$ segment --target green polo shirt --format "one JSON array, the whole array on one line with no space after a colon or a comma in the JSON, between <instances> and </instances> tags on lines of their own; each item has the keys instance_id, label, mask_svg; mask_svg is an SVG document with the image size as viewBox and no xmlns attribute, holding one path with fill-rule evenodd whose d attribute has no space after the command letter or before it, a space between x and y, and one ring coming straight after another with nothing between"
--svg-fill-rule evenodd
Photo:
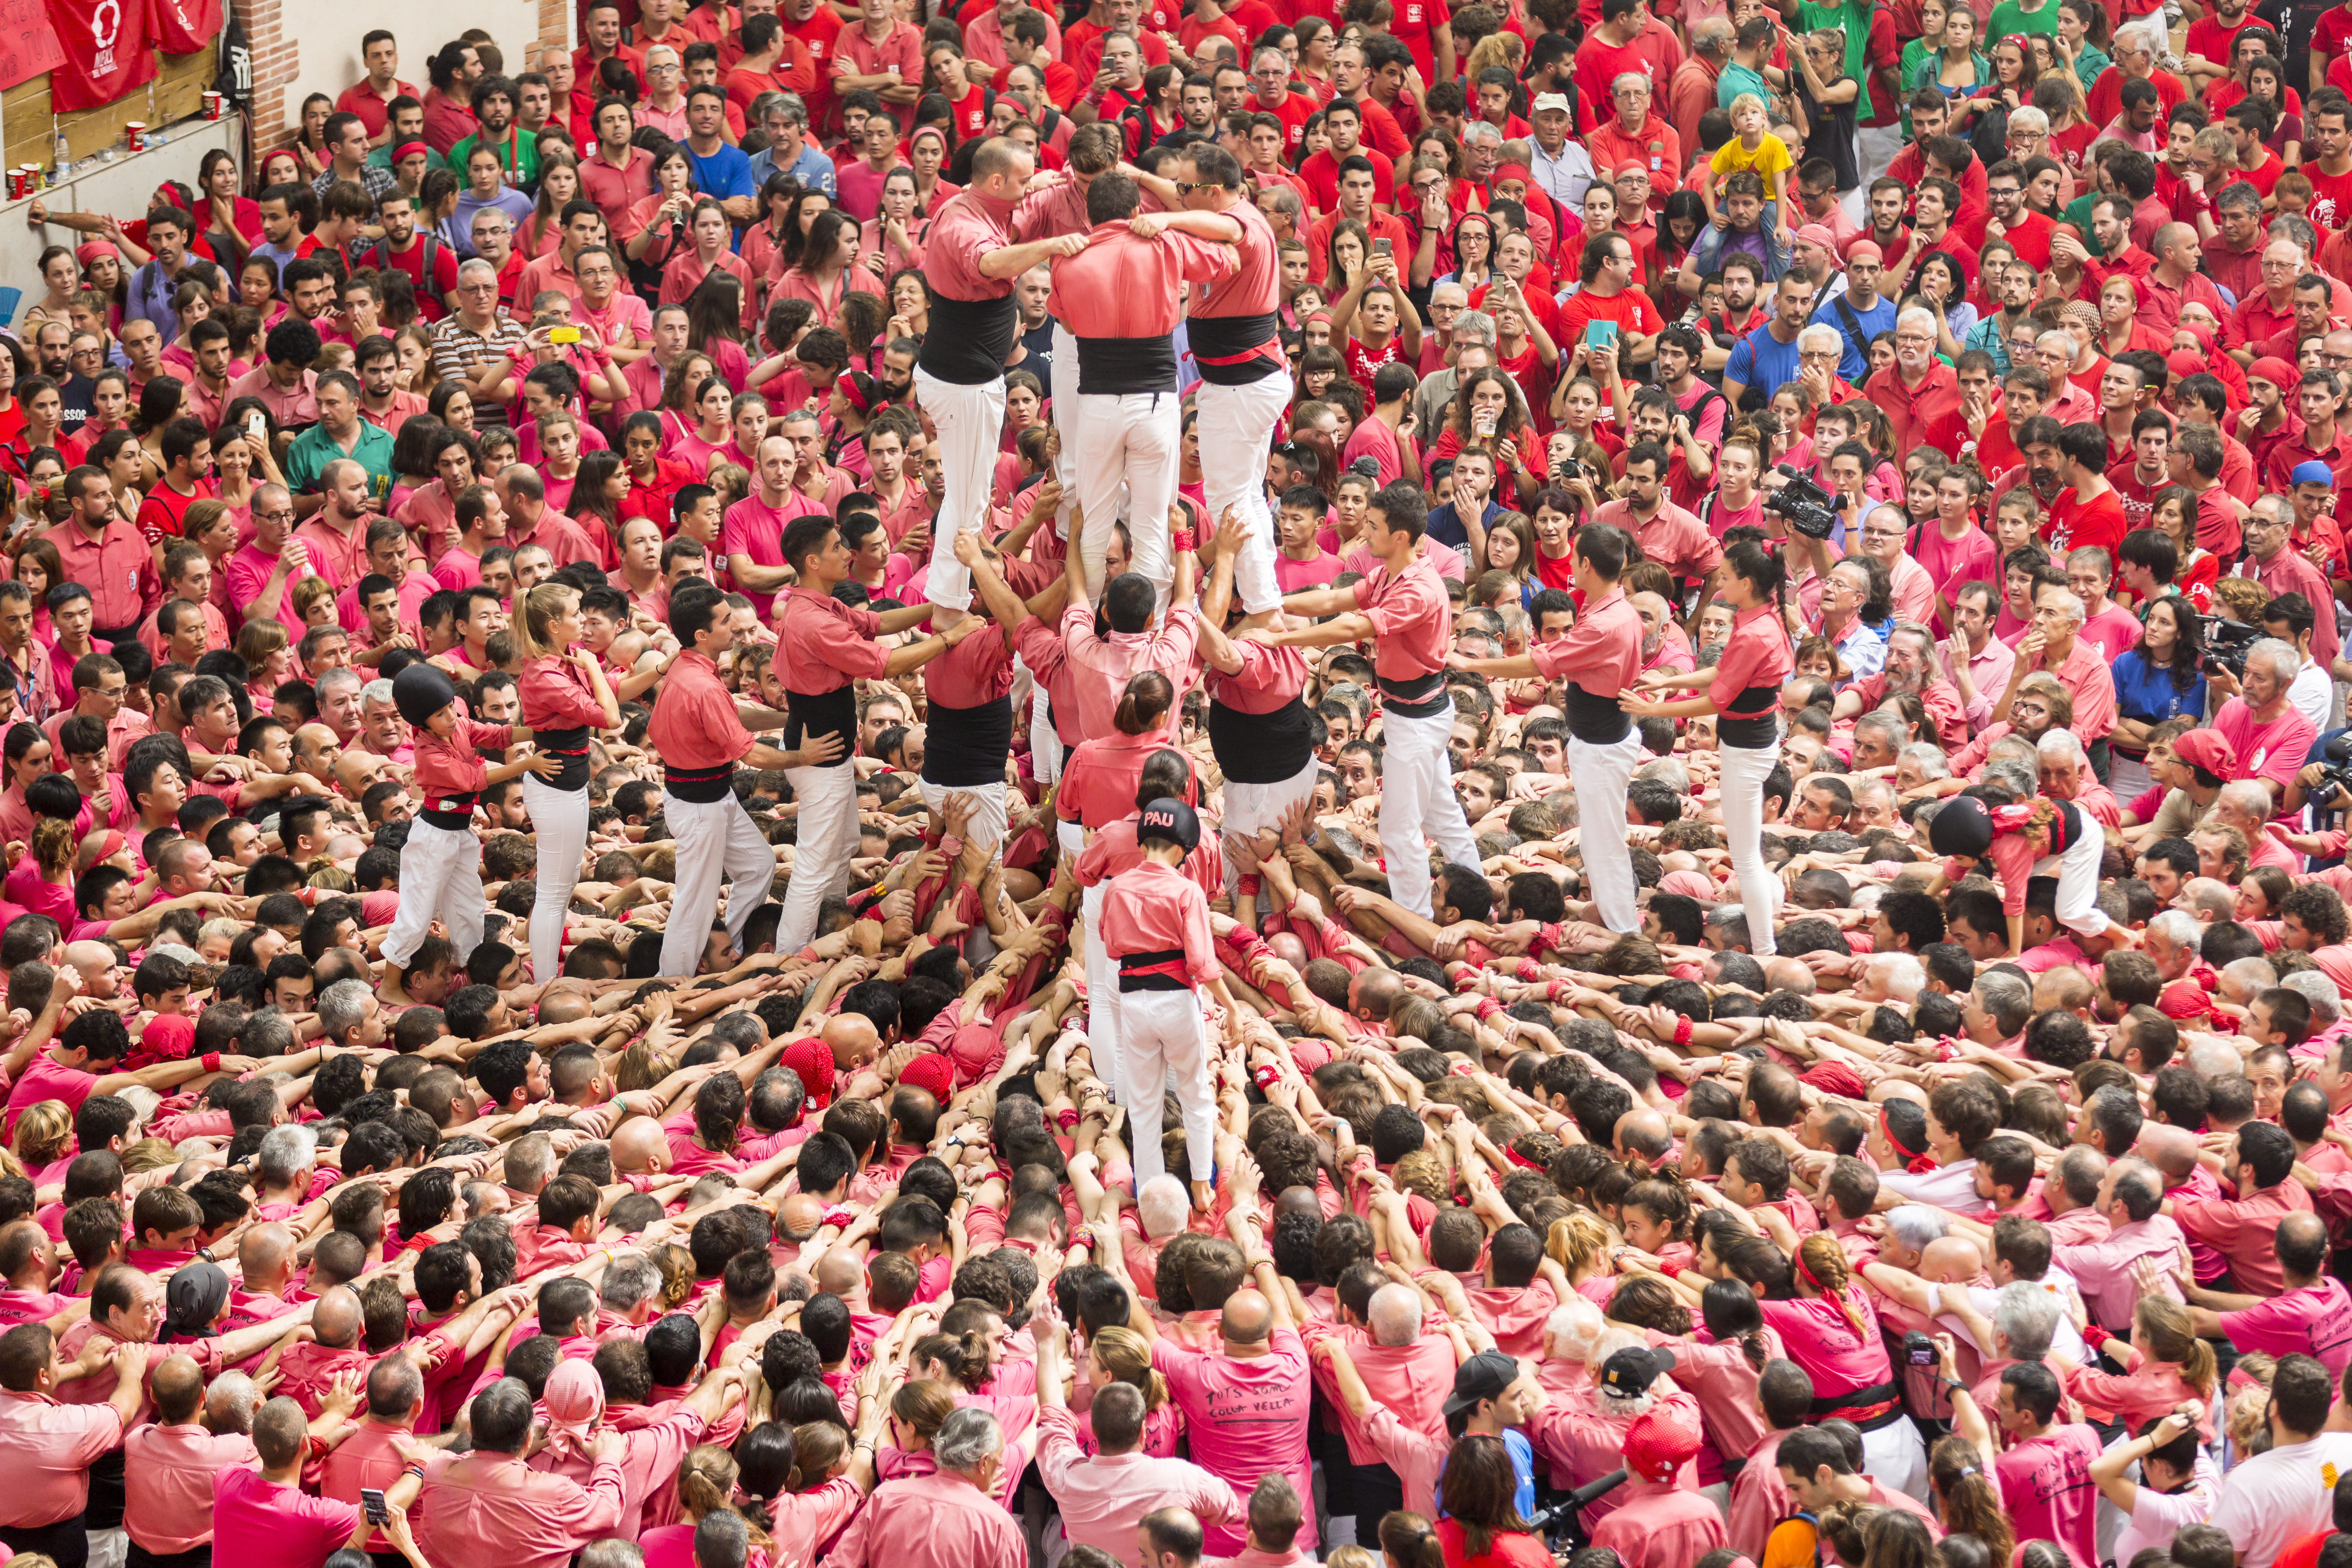
<instances>
[{"instance_id":1,"label":"green polo shirt","mask_svg":"<svg viewBox=\"0 0 2352 1568\"><path fill-rule=\"evenodd\" d=\"M509 125L508 137L492 141L488 144L499 153L502 169L520 170L521 184L536 184L540 165L537 135ZM457 142L447 156L446 166L460 176L461 190L467 184L469 155L482 139L478 132Z\"/></svg>"},{"instance_id":2,"label":"green polo shirt","mask_svg":"<svg viewBox=\"0 0 2352 1568\"><path fill-rule=\"evenodd\" d=\"M318 491L325 466L344 457L361 463L369 472L372 493L381 499L389 493L393 477L392 463L395 438L362 417L357 441L347 454L321 424L312 426L297 437L286 452L283 468L289 488L299 494Z\"/></svg>"}]
</instances>

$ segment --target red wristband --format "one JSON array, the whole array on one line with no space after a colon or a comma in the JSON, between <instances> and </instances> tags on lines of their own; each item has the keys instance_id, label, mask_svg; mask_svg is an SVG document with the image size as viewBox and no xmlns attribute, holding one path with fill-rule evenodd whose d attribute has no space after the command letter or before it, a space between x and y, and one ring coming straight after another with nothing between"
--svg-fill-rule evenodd
<instances>
[{"instance_id":1,"label":"red wristband","mask_svg":"<svg viewBox=\"0 0 2352 1568\"><path fill-rule=\"evenodd\" d=\"M1678 1016L1674 1033L1674 1044L1678 1047L1688 1045L1694 1033L1690 1017Z\"/></svg>"},{"instance_id":2,"label":"red wristband","mask_svg":"<svg viewBox=\"0 0 2352 1568\"><path fill-rule=\"evenodd\" d=\"M1475 1016L1483 1022L1495 1016L1503 1011L1502 1004L1497 1000L1490 996L1479 998L1475 1009Z\"/></svg>"},{"instance_id":3,"label":"red wristband","mask_svg":"<svg viewBox=\"0 0 2352 1568\"><path fill-rule=\"evenodd\" d=\"M1540 968L1532 959L1522 958L1518 963L1517 970L1517 978L1526 982L1533 982L1540 978Z\"/></svg>"},{"instance_id":4,"label":"red wristband","mask_svg":"<svg viewBox=\"0 0 2352 1568\"><path fill-rule=\"evenodd\" d=\"M218 1052L205 1053L200 1058L200 1063L206 1073L219 1072L221 1058Z\"/></svg>"}]
</instances>

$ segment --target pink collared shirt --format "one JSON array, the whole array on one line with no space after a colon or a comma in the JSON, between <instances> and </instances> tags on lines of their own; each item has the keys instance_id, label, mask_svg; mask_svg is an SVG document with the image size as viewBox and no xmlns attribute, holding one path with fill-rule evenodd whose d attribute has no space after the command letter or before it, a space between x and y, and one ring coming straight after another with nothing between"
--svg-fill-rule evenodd
<instances>
[{"instance_id":1,"label":"pink collared shirt","mask_svg":"<svg viewBox=\"0 0 2352 1568\"><path fill-rule=\"evenodd\" d=\"M89 1465L119 1444L123 1431L120 1417L110 1405L62 1405L44 1394L0 1391L0 1465L12 1481L0 1503L0 1525L24 1529L39 1528L78 1516L87 1508Z\"/></svg>"},{"instance_id":2,"label":"pink collared shirt","mask_svg":"<svg viewBox=\"0 0 2352 1568\"><path fill-rule=\"evenodd\" d=\"M1614 1550L1624 1568L1685 1568L1727 1542L1724 1516L1708 1499L1645 1479L1635 1478L1627 1486L1623 1502L1593 1529L1592 1545Z\"/></svg>"},{"instance_id":3,"label":"pink collared shirt","mask_svg":"<svg viewBox=\"0 0 2352 1568\"><path fill-rule=\"evenodd\" d=\"M993 1499L959 1474L936 1472L889 1481L877 1489L865 1508L859 1510L826 1558L832 1568L1024 1568L1027 1546L1010 1514Z\"/></svg>"},{"instance_id":4,"label":"pink collared shirt","mask_svg":"<svg viewBox=\"0 0 2352 1568\"><path fill-rule=\"evenodd\" d=\"M94 626L105 628L134 626L144 612L149 590L155 584L152 551L142 532L134 524L113 518L94 541L78 522L69 521L49 529L44 536L58 549L64 580L88 587L91 595Z\"/></svg>"},{"instance_id":5,"label":"pink collared shirt","mask_svg":"<svg viewBox=\"0 0 2352 1568\"><path fill-rule=\"evenodd\" d=\"M1076 718L1082 736L1092 740L1116 735L1115 714L1127 684L1136 674L1153 669L1166 676L1179 692L1189 689L1199 666L1197 612L1189 605L1171 604L1159 630L1096 637L1091 608L1080 603L1066 608L1060 626L1076 698Z\"/></svg>"},{"instance_id":6,"label":"pink collared shirt","mask_svg":"<svg viewBox=\"0 0 2352 1568\"><path fill-rule=\"evenodd\" d=\"M217 1474L226 1467L258 1464L253 1441L247 1434L213 1435L198 1425L160 1426L149 1424L131 1431L125 1440L126 1467L139 1482L127 1489L124 1524L132 1542L153 1555L170 1556L209 1543L214 1536L214 1501Z\"/></svg>"},{"instance_id":7,"label":"pink collared shirt","mask_svg":"<svg viewBox=\"0 0 2352 1568\"><path fill-rule=\"evenodd\" d=\"M437 1456L429 1468L420 1500L419 1543L437 1568L564 1568L587 1543L616 1529L623 1517L624 1486L622 1468L615 1460L598 1463L585 1485L570 1478L530 1471L519 1456L480 1450L462 1457Z\"/></svg>"},{"instance_id":8,"label":"pink collared shirt","mask_svg":"<svg viewBox=\"0 0 2352 1568\"><path fill-rule=\"evenodd\" d=\"M1078 1420L1064 1407L1042 1408L1036 1464L1061 1513L1065 1531L1072 1543L1092 1545L1110 1553L1128 1568L1139 1568L1138 1525L1145 1514L1165 1506L1184 1506L1205 1524L1223 1524L1245 1514L1246 1506L1227 1482L1190 1461L1174 1458L1157 1458L1141 1452L1088 1456L1078 1440Z\"/></svg>"},{"instance_id":9,"label":"pink collared shirt","mask_svg":"<svg viewBox=\"0 0 2352 1568\"><path fill-rule=\"evenodd\" d=\"M1244 1491L1267 1473L1286 1474L1302 1502L1303 1528L1311 1541L1315 1528L1307 1428L1311 1398L1311 1380L1305 1346L1294 1330L1275 1329L1267 1354L1240 1361L1218 1352L1193 1352L1161 1339L1153 1345L1153 1363L1167 1379L1187 1422L1194 1461ZM1243 1532L1228 1525L1209 1527L1204 1532L1203 1553L1236 1552L1244 1543Z\"/></svg>"}]
</instances>

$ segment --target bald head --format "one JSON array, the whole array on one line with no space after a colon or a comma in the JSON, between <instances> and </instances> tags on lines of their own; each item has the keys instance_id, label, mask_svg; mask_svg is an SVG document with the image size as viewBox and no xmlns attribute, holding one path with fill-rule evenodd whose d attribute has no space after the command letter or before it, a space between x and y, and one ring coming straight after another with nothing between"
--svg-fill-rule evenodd
<instances>
[{"instance_id":1,"label":"bald head","mask_svg":"<svg viewBox=\"0 0 2352 1568\"><path fill-rule=\"evenodd\" d=\"M1259 1346L1267 1342L1271 1331L1272 1315L1270 1304L1263 1295L1255 1289L1242 1289L1230 1298L1223 1310L1221 1324L1222 1336L1228 1345Z\"/></svg>"},{"instance_id":2,"label":"bald head","mask_svg":"<svg viewBox=\"0 0 2352 1568\"><path fill-rule=\"evenodd\" d=\"M1670 1126L1663 1113L1645 1107L1639 1107L1619 1119L1615 1130L1615 1140L1623 1152L1640 1157L1646 1162L1654 1162L1670 1151L1673 1141Z\"/></svg>"},{"instance_id":3,"label":"bald head","mask_svg":"<svg viewBox=\"0 0 2352 1568\"><path fill-rule=\"evenodd\" d=\"M803 1242L812 1237L821 1226L826 1205L823 1200L811 1194L794 1193L783 1200L778 1211L778 1228L788 1240Z\"/></svg>"},{"instance_id":4,"label":"bald head","mask_svg":"<svg viewBox=\"0 0 2352 1568\"><path fill-rule=\"evenodd\" d=\"M2156 1167L2169 1183L2189 1178L2196 1165L2200 1144L2196 1135L2186 1129L2151 1121L2144 1124L2134 1150ZM2109 1151L2111 1156L2121 1151Z\"/></svg>"},{"instance_id":5,"label":"bald head","mask_svg":"<svg viewBox=\"0 0 2352 1568\"><path fill-rule=\"evenodd\" d=\"M240 1271L247 1289L261 1289L260 1281L274 1281L289 1262L297 1241L289 1228L281 1223L266 1223L255 1226L240 1237L238 1254Z\"/></svg>"},{"instance_id":6,"label":"bald head","mask_svg":"<svg viewBox=\"0 0 2352 1568\"><path fill-rule=\"evenodd\" d=\"M65 951L66 960L88 981L113 967L116 959L111 949L100 942L87 940L69 942Z\"/></svg>"},{"instance_id":7,"label":"bald head","mask_svg":"<svg viewBox=\"0 0 2352 1568\"><path fill-rule=\"evenodd\" d=\"M658 1173L667 1169L669 1154L667 1137L657 1121L649 1117L635 1117L616 1128L610 1140L611 1157L615 1171L629 1173Z\"/></svg>"},{"instance_id":8,"label":"bald head","mask_svg":"<svg viewBox=\"0 0 2352 1568\"><path fill-rule=\"evenodd\" d=\"M2273 1236L2273 1250L2287 1272L2299 1275L2315 1275L2324 1266L2328 1239L2325 1221L2309 1210L2288 1215L2279 1225Z\"/></svg>"},{"instance_id":9,"label":"bald head","mask_svg":"<svg viewBox=\"0 0 2352 1568\"><path fill-rule=\"evenodd\" d=\"M1772 990L1786 990L1800 995L1811 994L1815 988L1815 977L1800 959L1776 956L1765 960L1763 965L1766 985Z\"/></svg>"},{"instance_id":10,"label":"bald head","mask_svg":"<svg viewBox=\"0 0 2352 1568\"><path fill-rule=\"evenodd\" d=\"M542 1026L574 1023L588 1016L592 1004L586 996L577 992L562 992L545 998L538 1005L537 1018Z\"/></svg>"},{"instance_id":11,"label":"bald head","mask_svg":"<svg viewBox=\"0 0 2352 1568\"><path fill-rule=\"evenodd\" d=\"M1922 1278L1936 1283L1963 1283L1974 1279L1983 1268L1982 1258L1976 1243L1966 1237L1948 1236L1930 1242L1922 1253L1919 1272Z\"/></svg>"},{"instance_id":12,"label":"bald head","mask_svg":"<svg viewBox=\"0 0 2352 1568\"><path fill-rule=\"evenodd\" d=\"M358 1294L347 1286L339 1285L321 1296L313 1310L312 1326L318 1343L332 1348L347 1348L356 1343L363 1321L363 1313Z\"/></svg>"},{"instance_id":13,"label":"bald head","mask_svg":"<svg viewBox=\"0 0 2352 1568\"><path fill-rule=\"evenodd\" d=\"M864 1276L856 1258L845 1250L835 1248L825 1251L820 1258L814 1271L814 1281L820 1292L848 1299L862 1285Z\"/></svg>"},{"instance_id":14,"label":"bald head","mask_svg":"<svg viewBox=\"0 0 2352 1568\"><path fill-rule=\"evenodd\" d=\"M820 1037L832 1051L837 1069L853 1072L872 1061L880 1052L880 1038L870 1019L856 1014L840 1014L827 1020L820 1032Z\"/></svg>"}]
</instances>

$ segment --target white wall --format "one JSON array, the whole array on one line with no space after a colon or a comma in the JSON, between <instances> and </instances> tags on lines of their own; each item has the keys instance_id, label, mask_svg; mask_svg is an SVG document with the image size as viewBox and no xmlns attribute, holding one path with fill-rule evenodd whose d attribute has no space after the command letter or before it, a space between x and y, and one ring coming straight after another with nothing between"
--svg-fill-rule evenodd
<instances>
[{"instance_id":1,"label":"white wall","mask_svg":"<svg viewBox=\"0 0 2352 1568\"><path fill-rule=\"evenodd\" d=\"M63 187L39 194L47 208L79 212L110 212L127 218L142 215L156 186L166 178L194 185L203 154L216 147L238 151L237 122L226 118L218 121L190 121L164 129L169 139L163 147L135 155L119 153L110 164L84 160L79 174ZM33 228L24 220L27 201L0 204L0 279L26 290L18 315L45 292L37 269L37 257L49 244L76 245L89 237L58 226Z\"/></svg>"},{"instance_id":2,"label":"white wall","mask_svg":"<svg viewBox=\"0 0 2352 1568\"><path fill-rule=\"evenodd\" d=\"M328 4L299 0L285 11L287 33L299 44L299 68L286 92L286 114L291 120L298 116L302 99L315 90L334 98L365 74L361 45L365 33L382 26L395 31L400 47L399 79L423 89L428 85L427 64L443 45L472 28L487 29L499 45L509 76L528 68L523 54L539 37L538 0L408 0L397 6ZM271 128L260 128L266 142Z\"/></svg>"}]
</instances>

